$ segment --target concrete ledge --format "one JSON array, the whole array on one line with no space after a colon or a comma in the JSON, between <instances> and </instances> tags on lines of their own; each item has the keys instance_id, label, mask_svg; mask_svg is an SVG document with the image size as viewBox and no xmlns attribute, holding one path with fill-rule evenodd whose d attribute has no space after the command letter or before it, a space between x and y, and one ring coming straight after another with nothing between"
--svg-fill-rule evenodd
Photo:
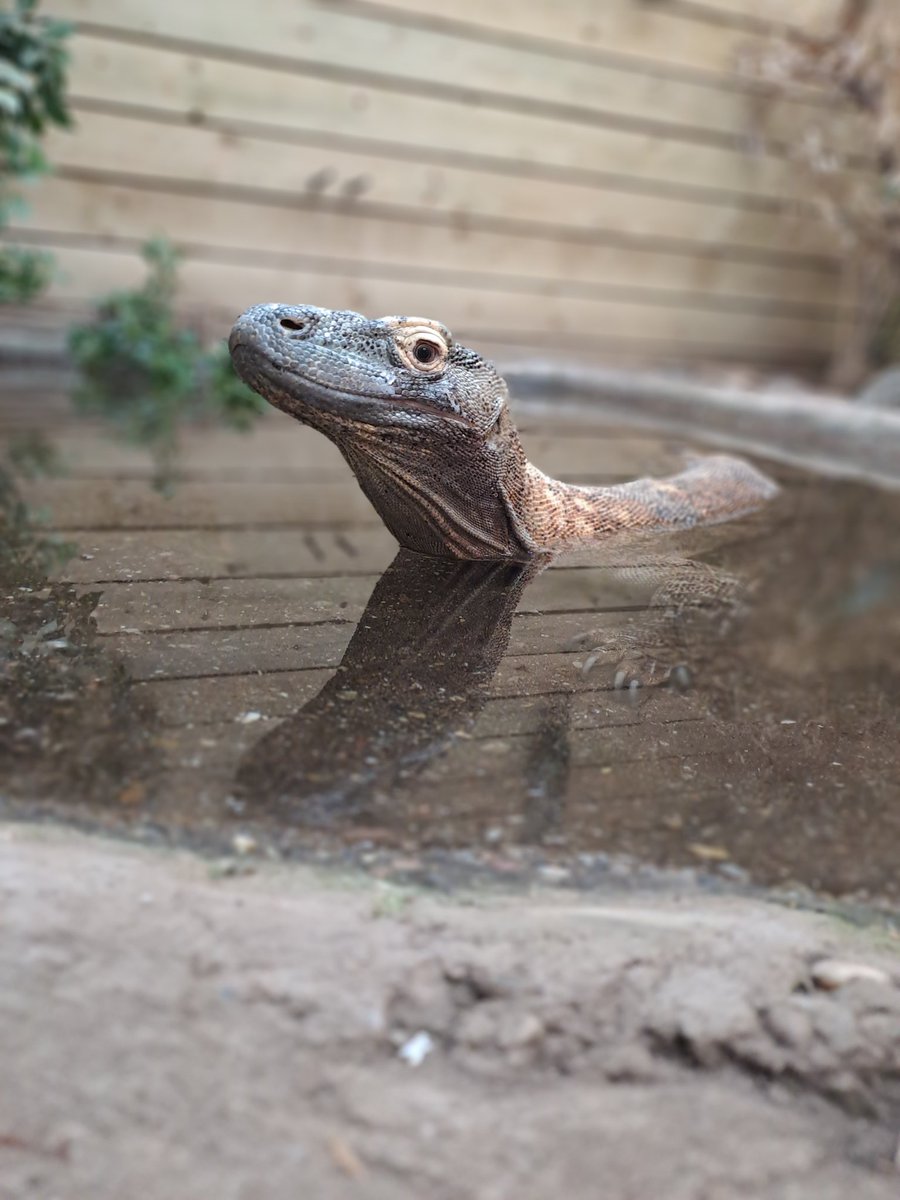
<instances>
[{"instance_id":1,"label":"concrete ledge","mask_svg":"<svg viewBox=\"0 0 900 1200\"><path fill-rule=\"evenodd\" d=\"M565 368L537 361L499 367L510 387L515 411L553 413L565 419L607 418L683 434L727 448L805 467L837 477L860 479L900 488L900 413L865 407L841 397L731 389L664 375L608 369Z\"/></svg>"}]
</instances>

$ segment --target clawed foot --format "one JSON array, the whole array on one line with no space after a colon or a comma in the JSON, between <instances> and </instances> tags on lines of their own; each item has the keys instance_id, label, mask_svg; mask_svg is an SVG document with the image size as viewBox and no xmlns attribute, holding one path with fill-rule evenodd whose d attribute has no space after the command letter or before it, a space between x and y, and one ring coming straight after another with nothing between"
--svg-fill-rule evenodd
<instances>
[{"instance_id":1,"label":"clawed foot","mask_svg":"<svg viewBox=\"0 0 900 1200\"><path fill-rule=\"evenodd\" d=\"M685 663L669 664L649 656L630 655L620 660L616 667L613 684L615 690L627 690L634 691L642 687L659 686L667 686L679 692L685 692L691 689L694 683L693 672Z\"/></svg>"}]
</instances>

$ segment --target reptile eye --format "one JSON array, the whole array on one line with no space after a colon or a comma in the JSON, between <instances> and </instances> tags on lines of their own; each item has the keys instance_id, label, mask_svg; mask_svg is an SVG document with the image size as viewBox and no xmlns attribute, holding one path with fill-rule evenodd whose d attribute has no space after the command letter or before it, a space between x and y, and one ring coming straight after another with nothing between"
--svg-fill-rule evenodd
<instances>
[{"instance_id":1,"label":"reptile eye","mask_svg":"<svg viewBox=\"0 0 900 1200\"><path fill-rule=\"evenodd\" d=\"M435 322L412 318L384 318L385 323L394 326L391 332L401 360L412 371L436 377L443 372L450 354L451 340L449 332Z\"/></svg>"},{"instance_id":2,"label":"reptile eye","mask_svg":"<svg viewBox=\"0 0 900 1200\"><path fill-rule=\"evenodd\" d=\"M293 331L302 331L305 327L305 322L289 318L282 318L279 323L282 328Z\"/></svg>"},{"instance_id":3,"label":"reptile eye","mask_svg":"<svg viewBox=\"0 0 900 1200\"><path fill-rule=\"evenodd\" d=\"M417 342L413 349L413 355L417 362L423 365L430 365L434 363L440 355L437 347L433 342L422 340Z\"/></svg>"}]
</instances>

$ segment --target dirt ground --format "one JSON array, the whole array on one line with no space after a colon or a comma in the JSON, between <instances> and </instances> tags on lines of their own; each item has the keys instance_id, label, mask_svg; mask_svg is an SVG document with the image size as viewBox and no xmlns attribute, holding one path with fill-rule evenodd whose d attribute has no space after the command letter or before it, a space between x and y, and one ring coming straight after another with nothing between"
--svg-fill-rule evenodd
<instances>
[{"instance_id":1,"label":"dirt ground","mask_svg":"<svg viewBox=\"0 0 900 1200\"><path fill-rule=\"evenodd\" d=\"M249 861L253 871L231 875L202 858L35 826L11 825L0 831L0 1037L5 1048L0 1105L0 1194L4 1200L283 1200L367 1197L397 1200L539 1200L551 1196L611 1200L747 1198L897 1200L900 1095L900 945L884 923L857 928L836 919L745 898L708 896L699 891L601 894L542 887L525 894L428 894L385 885L366 877ZM881 968L881 976L828 990L815 986L816 964L828 956Z\"/></svg>"}]
</instances>

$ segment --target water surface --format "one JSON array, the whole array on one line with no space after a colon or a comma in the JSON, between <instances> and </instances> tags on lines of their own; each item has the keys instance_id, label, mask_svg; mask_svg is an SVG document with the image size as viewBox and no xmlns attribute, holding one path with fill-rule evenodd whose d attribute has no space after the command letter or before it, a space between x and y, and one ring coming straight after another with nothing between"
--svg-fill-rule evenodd
<instances>
[{"instance_id":1,"label":"water surface","mask_svg":"<svg viewBox=\"0 0 900 1200\"><path fill-rule=\"evenodd\" d=\"M622 863L698 867L740 881L897 902L900 898L900 720L900 495L778 470L783 492L763 513L733 524L674 535L615 539L555 562L463 565L399 552L378 525L189 535L141 530L76 533L79 555L48 584L13 551L5 555L2 625L5 667L0 734L6 810L223 849L252 840L259 852L391 854L408 863L454 853L504 872L524 862L573 870ZM220 538L224 564L202 572Z\"/></svg>"}]
</instances>

